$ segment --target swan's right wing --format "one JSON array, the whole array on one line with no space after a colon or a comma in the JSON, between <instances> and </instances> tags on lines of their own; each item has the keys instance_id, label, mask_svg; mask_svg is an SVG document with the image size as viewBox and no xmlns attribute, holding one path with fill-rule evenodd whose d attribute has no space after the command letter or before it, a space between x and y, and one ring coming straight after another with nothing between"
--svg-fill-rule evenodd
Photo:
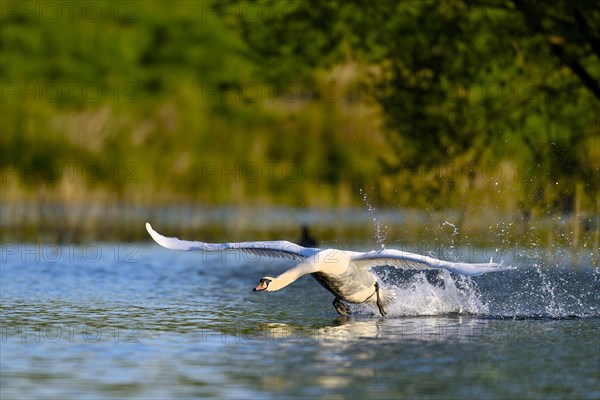
<instances>
[{"instance_id":1,"label":"swan's right wing","mask_svg":"<svg viewBox=\"0 0 600 400\"><path fill-rule=\"evenodd\" d=\"M358 253L351 258L351 262L357 265L367 269L379 266L392 266L401 269L445 269L463 275L477 276L489 272L498 272L515 268L491 262L487 263L469 263L445 261L422 255L392 249L388 249L380 251L373 251L365 253Z\"/></svg>"},{"instance_id":2,"label":"swan's right wing","mask_svg":"<svg viewBox=\"0 0 600 400\"><path fill-rule=\"evenodd\" d=\"M289 260L302 260L315 254L321 249L303 247L291 242L285 241L263 241L249 242L227 243L210 243L195 241L182 240L172 237L166 237L155 231L149 223L146 223L146 229L155 242L164 247L169 249L185 251L202 251L209 252L240 251L259 256L288 259Z\"/></svg>"}]
</instances>

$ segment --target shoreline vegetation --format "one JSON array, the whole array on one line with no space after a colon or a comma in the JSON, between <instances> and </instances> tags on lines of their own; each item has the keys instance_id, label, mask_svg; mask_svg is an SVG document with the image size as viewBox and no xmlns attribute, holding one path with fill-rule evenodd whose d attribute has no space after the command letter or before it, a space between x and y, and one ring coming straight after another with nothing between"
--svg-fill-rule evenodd
<instances>
[{"instance_id":1,"label":"shoreline vegetation","mask_svg":"<svg viewBox=\"0 0 600 400\"><path fill-rule=\"evenodd\" d=\"M569 2L557 2L555 12L566 8L561 26L552 13L540 10L540 17L554 32L528 32L528 13L513 2L397 2L398 10L389 10L393 1L360 6L352 2L315 4L299 1L276 3L284 9L249 20L247 1L198 4L194 2L126 2L100 1L69 11L61 2L7 2L0 11L0 68L2 75L0 103L1 240L79 242L92 238L100 240L146 240L143 223L154 216L165 225L165 233L185 237L242 239L243 233L295 239L299 223L309 223L324 240L367 243L377 236L371 214L381 213L379 223L387 226L387 243L441 240L452 246L444 221L458 226L458 235L483 243L514 244L598 249L598 216L600 212L600 102L593 88L594 79L600 81L600 62L571 26ZM208 209L219 215L228 210L248 222L255 213L274 224L233 222L227 216L212 220ZM555 53L557 45L590 76L585 80ZM293 226L269 218L270 211L293 215ZM310 14L332 16L324 26Z\"/></svg>"}]
</instances>

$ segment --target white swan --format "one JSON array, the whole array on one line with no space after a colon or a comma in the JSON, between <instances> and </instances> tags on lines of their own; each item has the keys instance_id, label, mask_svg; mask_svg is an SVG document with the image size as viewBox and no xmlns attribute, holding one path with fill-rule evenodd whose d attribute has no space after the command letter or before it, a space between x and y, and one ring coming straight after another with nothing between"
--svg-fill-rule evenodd
<instances>
[{"instance_id":1,"label":"white swan","mask_svg":"<svg viewBox=\"0 0 600 400\"><path fill-rule=\"evenodd\" d=\"M306 248L287 241L271 241L228 243L210 243L182 240L162 236L146 222L146 229L154 240L163 247L176 250L216 252L234 250L250 253L254 255L282 258L292 260L301 260L299 264L276 277L262 277L254 291L277 291L292 283L304 275L310 274L323 286L335 296L333 304L337 312L343 315L350 314L350 308L341 301L353 303L370 303L377 306L382 316L385 316L384 307L395 299L392 293L380 289L376 277L369 269L378 266L391 266L401 269L445 269L459 274L475 276L490 272L504 271L514 267L493 263L464 263L443 261L430 257L392 249L367 252L359 252L330 249Z\"/></svg>"}]
</instances>

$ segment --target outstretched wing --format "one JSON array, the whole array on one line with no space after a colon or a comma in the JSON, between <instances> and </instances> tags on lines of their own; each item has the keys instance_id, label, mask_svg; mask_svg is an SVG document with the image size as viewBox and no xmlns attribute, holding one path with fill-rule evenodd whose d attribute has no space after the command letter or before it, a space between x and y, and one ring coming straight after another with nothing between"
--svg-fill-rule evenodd
<instances>
[{"instance_id":1,"label":"outstretched wing","mask_svg":"<svg viewBox=\"0 0 600 400\"><path fill-rule=\"evenodd\" d=\"M514 269L514 267L501 265L493 262L485 263L471 263L453 262L445 261L422 255L391 249L379 251L373 251L365 253L357 253L351 258L351 262L366 269L378 266L392 266L401 269L445 269L463 275L477 276L489 272L496 272Z\"/></svg>"},{"instance_id":2,"label":"outstretched wing","mask_svg":"<svg viewBox=\"0 0 600 400\"><path fill-rule=\"evenodd\" d=\"M252 254L258 256L281 258L291 260L302 260L315 254L321 249L313 248L306 248L291 242L285 241L265 241L249 242L227 243L209 243L197 241L190 241L164 236L155 231L149 223L146 223L146 229L155 242L166 248L175 250L190 251L220 252L225 251L235 250Z\"/></svg>"}]
</instances>

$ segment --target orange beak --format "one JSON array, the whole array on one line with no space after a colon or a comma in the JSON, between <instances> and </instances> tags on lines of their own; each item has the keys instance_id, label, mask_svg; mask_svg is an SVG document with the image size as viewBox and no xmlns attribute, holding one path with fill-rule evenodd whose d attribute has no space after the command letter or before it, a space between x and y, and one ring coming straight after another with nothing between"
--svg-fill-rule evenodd
<instances>
[{"instance_id":1,"label":"orange beak","mask_svg":"<svg viewBox=\"0 0 600 400\"><path fill-rule=\"evenodd\" d=\"M270 280L266 279L261 279L259 284L255 289L254 287L253 291L263 291L267 289L270 282Z\"/></svg>"}]
</instances>

